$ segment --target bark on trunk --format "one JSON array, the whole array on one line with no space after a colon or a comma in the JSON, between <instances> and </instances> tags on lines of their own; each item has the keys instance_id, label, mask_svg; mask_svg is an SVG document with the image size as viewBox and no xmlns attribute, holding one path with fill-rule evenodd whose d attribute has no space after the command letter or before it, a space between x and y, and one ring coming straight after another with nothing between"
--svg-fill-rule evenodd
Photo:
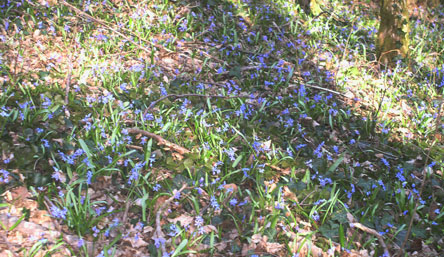
<instances>
[{"instance_id":1,"label":"bark on trunk","mask_svg":"<svg viewBox=\"0 0 444 257\"><path fill-rule=\"evenodd\" d=\"M383 0L381 4L380 13L380 24L377 42L378 51L377 52L379 61L385 65L392 66L395 64L397 58L405 58L408 56L409 46L409 21L408 0Z\"/></svg>"}]
</instances>

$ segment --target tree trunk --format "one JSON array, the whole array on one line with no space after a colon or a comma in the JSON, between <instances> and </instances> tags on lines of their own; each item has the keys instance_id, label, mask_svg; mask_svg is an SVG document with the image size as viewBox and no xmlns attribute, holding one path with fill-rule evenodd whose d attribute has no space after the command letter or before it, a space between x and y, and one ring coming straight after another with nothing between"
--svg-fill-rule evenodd
<instances>
[{"instance_id":1,"label":"tree trunk","mask_svg":"<svg viewBox=\"0 0 444 257\"><path fill-rule=\"evenodd\" d=\"M393 66L398 58L408 58L409 44L409 21L408 0L382 0L380 11L380 24L377 42L377 55L380 62L388 66Z\"/></svg>"},{"instance_id":2,"label":"tree trunk","mask_svg":"<svg viewBox=\"0 0 444 257\"><path fill-rule=\"evenodd\" d=\"M300 6L304 11L307 14L318 15L320 12L321 14L320 3L321 5L320 0L298 0L298 2Z\"/></svg>"}]
</instances>

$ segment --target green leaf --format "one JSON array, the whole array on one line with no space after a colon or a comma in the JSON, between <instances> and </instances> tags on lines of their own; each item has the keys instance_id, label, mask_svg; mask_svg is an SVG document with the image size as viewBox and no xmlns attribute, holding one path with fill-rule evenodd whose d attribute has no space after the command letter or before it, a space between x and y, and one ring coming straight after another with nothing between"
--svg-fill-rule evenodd
<instances>
[{"instance_id":1,"label":"green leaf","mask_svg":"<svg viewBox=\"0 0 444 257\"><path fill-rule=\"evenodd\" d=\"M172 257L177 256L178 256L183 248L187 245L188 241L187 239L184 239L176 249L172 256Z\"/></svg>"},{"instance_id":2,"label":"green leaf","mask_svg":"<svg viewBox=\"0 0 444 257\"><path fill-rule=\"evenodd\" d=\"M306 184L310 183L311 180L310 175L310 170L308 169L306 169L306 172L303 179L302 178L302 182Z\"/></svg>"},{"instance_id":3,"label":"green leaf","mask_svg":"<svg viewBox=\"0 0 444 257\"><path fill-rule=\"evenodd\" d=\"M294 67L292 67L287 77L286 82L287 83L289 83L293 75L294 71Z\"/></svg>"},{"instance_id":4,"label":"green leaf","mask_svg":"<svg viewBox=\"0 0 444 257\"><path fill-rule=\"evenodd\" d=\"M345 237L344 228L342 224L340 224L339 227L339 236L341 247L345 247Z\"/></svg>"},{"instance_id":5,"label":"green leaf","mask_svg":"<svg viewBox=\"0 0 444 257\"><path fill-rule=\"evenodd\" d=\"M167 122L164 126L160 132L163 133L167 131L168 129L172 124L171 122Z\"/></svg>"},{"instance_id":6,"label":"green leaf","mask_svg":"<svg viewBox=\"0 0 444 257\"><path fill-rule=\"evenodd\" d=\"M232 166L232 168L235 168L239 163L241 161L243 157L243 155L239 155L233 163Z\"/></svg>"},{"instance_id":7,"label":"green leaf","mask_svg":"<svg viewBox=\"0 0 444 257\"><path fill-rule=\"evenodd\" d=\"M327 173L333 172L339 165L343 161L345 152L343 152L335 162L328 170Z\"/></svg>"},{"instance_id":8,"label":"green leaf","mask_svg":"<svg viewBox=\"0 0 444 257\"><path fill-rule=\"evenodd\" d=\"M182 85L184 81L180 79L176 79L174 80L169 84L173 87L178 87Z\"/></svg>"},{"instance_id":9,"label":"green leaf","mask_svg":"<svg viewBox=\"0 0 444 257\"><path fill-rule=\"evenodd\" d=\"M234 67L229 71L229 75L234 76L240 79L241 77L241 70L240 66L236 66Z\"/></svg>"},{"instance_id":10,"label":"green leaf","mask_svg":"<svg viewBox=\"0 0 444 257\"><path fill-rule=\"evenodd\" d=\"M330 239L337 237L337 232L339 228L339 225L335 223L329 222L322 224L319 228L319 230L323 236L324 236Z\"/></svg>"},{"instance_id":11,"label":"green leaf","mask_svg":"<svg viewBox=\"0 0 444 257\"><path fill-rule=\"evenodd\" d=\"M14 224L14 225L11 226L8 230L8 231L12 231L14 229L22 222L26 215L27 214L23 214Z\"/></svg>"},{"instance_id":12,"label":"green leaf","mask_svg":"<svg viewBox=\"0 0 444 257\"><path fill-rule=\"evenodd\" d=\"M193 167L194 166L194 162L193 159L189 158L187 158L184 162L183 164L185 168L189 169Z\"/></svg>"}]
</instances>

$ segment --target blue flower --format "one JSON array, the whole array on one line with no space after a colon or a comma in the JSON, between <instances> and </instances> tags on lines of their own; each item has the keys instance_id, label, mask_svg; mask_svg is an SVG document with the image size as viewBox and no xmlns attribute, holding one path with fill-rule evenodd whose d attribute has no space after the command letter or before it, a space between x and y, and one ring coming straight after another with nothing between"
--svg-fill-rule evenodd
<instances>
[{"instance_id":1,"label":"blue flower","mask_svg":"<svg viewBox=\"0 0 444 257\"><path fill-rule=\"evenodd\" d=\"M42 142L44 147L47 148L49 148L50 147L49 142L49 141L45 139L41 139L41 143Z\"/></svg>"},{"instance_id":2,"label":"blue flower","mask_svg":"<svg viewBox=\"0 0 444 257\"><path fill-rule=\"evenodd\" d=\"M84 241L83 238L81 238L79 239L77 244L78 248L80 248L84 245Z\"/></svg>"},{"instance_id":3,"label":"blue flower","mask_svg":"<svg viewBox=\"0 0 444 257\"><path fill-rule=\"evenodd\" d=\"M130 176L128 180L128 184L133 184L131 183L137 180L138 180L139 176L139 172L141 168L145 165L145 162L140 162L136 164L131 170Z\"/></svg>"},{"instance_id":4,"label":"blue flower","mask_svg":"<svg viewBox=\"0 0 444 257\"><path fill-rule=\"evenodd\" d=\"M220 210L220 207L218 203L216 198L213 196L211 196L210 201L211 206L217 211Z\"/></svg>"},{"instance_id":5,"label":"blue flower","mask_svg":"<svg viewBox=\"0 0 444 257\"><path fill-rule=\"evenodd\" d=\"M384 164L386 167L390 168L390 164L385 158L381 158L381 160Z\"/></svg>"},{"instance_id":6,"label":"blue flower","mask_svg":"<svg viewBox=\"0 0 444 257\"><path fill-rule=\"evenodd\" d=\"M97 237L100 232L100 231L95 225L92 229L92 230L94 233L93 232L93 237Z\"/></svg>"},{"instance_id":7,"label":"blue flower","mask_svg":"<svg viewBox=\"0 0 444 257\"><path fill-rule=\"evenodd\" d=\"M175 224L171 224L170 227L171 232L167 234L172 237L173 237L179 234L180 232L180 228L178 228Z\"/></svg>"},{"instance_id":8,"label":"blue flower","mask_svg":"<svg viewBox=\"0 0 444 257\"><path fill-rule=\"evenodd\" d=\"M314 211L312 215L311 216L313 220L318 221L319 221L320 217L317 211Z\"/></svg>"},{"instance_id":9,"label":"blue flower","mask_svg":"<svg viewBox=\"0 0 444 257\"><path fill-rule=\"evenodd\" d=\"M88 170L87 175L87 184L90 185L91 184L91 180L93 175L92 171Z\"/></svg>"},{"instance_id":10,"label":"blue flower","mask_svg":"<svg viewBox=\"0 0 444 257\"><path fill-rule=\"evenodd\" d=\"M322 151L322 146L326 143L324 142L325 141L321 142L315 150L314 153L317 157L317 158L321 158L323 154Z\"/></svg>"},{"instance_id":11,"label":"blue flower","mask_svg":"<svg viewBox=\"0 0 444 257\"><path fill-rule=\"evenodd\" d=\"M162 186L160 184L156 184L153 188L153 191L157 192Z\"/></svg>"},{"instance_id":12,"label":"blue flower","mask_svg":"<svg viewBox=\"0 0 444 257\"><path fill-rule=\"evenodd\" d=\"M65 220L66 218L67 211L68 211L66 207L63 209L61 209L55 206L52 206L50 210L52 216L56 218L59 218Z\"/></svg>"},{"instance_id":13,"label":"blue flower","mask_svg":"<svg viewBox=\"0 0 444 257\"><path fill-rule=\"evenodd\" d=\"M51 177L55 179L57 181L63 182L62 181L62 174L60 170L54 167L54 171L55 170Z\"/></svg>"},{"instance_id":14,"label":"blue flower","mask_svg":"<svg viewBox=\"0 0 444 257\"><path fill-rule=\"evenodd\" d=\"M9 174L11 174L7 171L3 169L0 169L0 183L8 183L9 181Z\"/></svg>"},{"instance_id":15,"label":"blue flower","mask_svg":"<svg viewBox=\"0 0 444 257\"><path fill-rule=\"evenodd\" d=\"M166 241L165 238L152 238L154 241L155 247L158 248L162 245L164 245Z\"/></svg>"}]
</instances>

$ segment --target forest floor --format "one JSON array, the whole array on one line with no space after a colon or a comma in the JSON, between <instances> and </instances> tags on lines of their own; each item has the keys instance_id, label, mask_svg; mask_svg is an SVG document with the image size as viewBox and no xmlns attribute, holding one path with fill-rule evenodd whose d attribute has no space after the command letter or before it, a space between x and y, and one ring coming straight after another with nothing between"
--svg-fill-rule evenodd
<instances>
[{"instance_id":1,"label":"forest floor","mask_svg":"<svg viewBox=\"0 0 444 257\"><path fill-rule=\"evenodd\" d=\"M433 10L417 9L411 20L411 55L389 69L377 62L375 45L378 25L378 5L354 1L325 1L320 15L305 14L293 0L215 0L153 1L115 0L61 1L57 0L21 1L2 2L0 18L0 256L393 256L444 256L444 202L442 93L444 88L444 7Z\"/></svg>"}]
</instances>

